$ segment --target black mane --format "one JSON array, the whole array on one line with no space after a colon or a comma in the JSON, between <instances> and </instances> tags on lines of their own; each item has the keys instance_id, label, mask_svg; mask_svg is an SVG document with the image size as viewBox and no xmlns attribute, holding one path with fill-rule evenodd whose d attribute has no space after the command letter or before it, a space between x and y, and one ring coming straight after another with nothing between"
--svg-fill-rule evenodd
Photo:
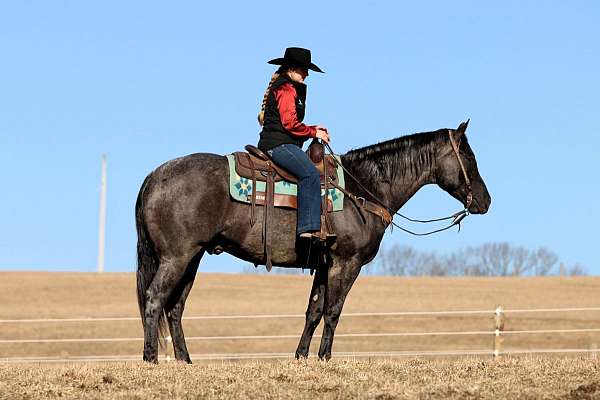
<instances>
[{"instance_id":1,"label":"black mane","mask_svg":"<svg viewBox=\"0 0 600 400\"><path fill-rule=\"evenodd\" d=\"M415 176L418 172L430 167L435 153L435 149L446 141L448 137L448 129L441 129L431 132L424 132L408 135L360 148L351 150L343 156L344 163L350 166L360 164L360 169L364 171L364 175L382 178L392 179L394 175L407 176ZM399 170L393 170L393 166L402 165L406 167Z\"/></svg>"}]
</instances>

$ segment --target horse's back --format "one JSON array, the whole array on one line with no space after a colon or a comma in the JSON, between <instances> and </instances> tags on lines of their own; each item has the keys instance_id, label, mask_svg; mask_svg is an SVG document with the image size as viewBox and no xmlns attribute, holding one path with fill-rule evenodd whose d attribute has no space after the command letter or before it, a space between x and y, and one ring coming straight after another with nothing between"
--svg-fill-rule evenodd
<instances>
[{"instance_id":1,"label":"horse's back","mask_svg":"<svg viewBox=\"0 0 600 400\"><path fill-rule=\"evenodd\" d=\"M140 194L143 219L152 237L159 247L178 242L178 238L184 238L195 242L209 240L220 228L223 222L223 217L227 211L228 184L229 176L227 158L220 155L208 153L196 153L170 160L156 168L147 178L140 190Z\"/></svg>"},{"instance_id":2,"label":"horse's back","mask_svg":"<svg viewBox=\"0 0 600 400\"><path fill-rule=\"evenodd\" d=\"M173 159L162 164L149 174L141 188L146 194L146 196L159 189L164 190L174 185L190 185L207 188L211 185L216 185L221 179L225 182L228 177L227 158L221 155L209 153L195 153Z\"/></svg>"},{"instance_id":3,"label":"horse's back","mask_svg":"<svg viewBox=\"0 0 600 400\"><path fill-rule=\"evenodd\" d=\"M159 174L161 178L177 176L183 174L202 175L206 173L222 171L227 165L227 159L225 156L211 153L195 153L173 159L172 159L164 163L154 170L151 174Z\"/></svg>"}]
</instances>

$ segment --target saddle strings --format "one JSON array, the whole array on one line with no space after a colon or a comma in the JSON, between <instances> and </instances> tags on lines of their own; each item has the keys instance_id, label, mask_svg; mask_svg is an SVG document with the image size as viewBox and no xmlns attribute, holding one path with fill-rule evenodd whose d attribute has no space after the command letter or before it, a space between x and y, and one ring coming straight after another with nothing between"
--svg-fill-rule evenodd
<instances>
[{"instance_id":1,"label":"saddle strings","mask_svg":"<svg viewBox=\"0 0 600 400\"><path fill-rule=\"evenodd\" d=\"M461 228L461 223L470 213L466 207L463 209L447 217L437 218L426 220L413 219L393 210L382 202L379 198L362 185L362 183L347 170L338 159L337 155L328 143L322 141L322 143L333 157L334 162L342 168L345 173L349 176L370 196L381 206L385 208L392 216L396 215L411 222L422 223L429 223L443 221L453 219L452 223L446 227L431 231L422 233L414 232L399 225L392 220L391 225L407 233L417 236L425 236L441 232L449 229L457 225L459 233Z\"/></svg>"}]
</instances>

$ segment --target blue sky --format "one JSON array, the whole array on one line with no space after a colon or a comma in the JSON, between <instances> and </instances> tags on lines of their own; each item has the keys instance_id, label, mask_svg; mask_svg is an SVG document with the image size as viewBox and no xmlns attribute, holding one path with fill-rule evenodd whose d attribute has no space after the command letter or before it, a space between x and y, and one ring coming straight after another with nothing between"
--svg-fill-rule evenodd
<instances>
[{"instance_id":1,"label":"blue sky","mask_svg":"<svg viewBox=\"0 0 600 400\"><path fill-rule=\"evenodd\" d=\"M506 241L531 248L546 246L568 263L580 262L596 275L600 273L598 250L599 149L600 72L600 3L594 1L416 2L225 2L60 1L54 2L8 2L0 11L0 179L3 189L0 198L0 270L94 270L97 256L98 203L101 153L108 155L107 271L133 271L135 266L134 202L141 182L150 171L168 159L195 152L229 153L257 140L256 113L273 68L265 61L280 56L287 45L312 48L314 61L327 72L308 77L307 122L323 124L331 130L333 147L339 152L410 133L455 126L470 117L469 138L493 200L489 215L469 217L460 234L450 232L427 238L414 238L397 231L386 235L383 245L400 244L444 252L492 241ZM461 206L437 187L427 187L416 195L403 210L416 217L440 216ZM204 258L201 271L240 271L246 264L225 255Z\"/></svg>"}]
</instances>

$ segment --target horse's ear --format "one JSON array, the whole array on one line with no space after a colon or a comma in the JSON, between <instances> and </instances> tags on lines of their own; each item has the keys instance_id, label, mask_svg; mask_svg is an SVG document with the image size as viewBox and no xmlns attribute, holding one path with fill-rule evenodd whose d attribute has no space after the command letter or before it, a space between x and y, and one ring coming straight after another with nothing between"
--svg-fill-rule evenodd
<instances>
[{"instance_id":1,"label":"horse's ear","mask_svg":"<svg viewBox=\"0 0 600 400\"><path fill-rule=\"evenodd\" d=\"M465 133L469 123L470 119L469 119L466 121L461 123L457 129L457 131L463 134Z\"/></svg>"}]
</instances>

